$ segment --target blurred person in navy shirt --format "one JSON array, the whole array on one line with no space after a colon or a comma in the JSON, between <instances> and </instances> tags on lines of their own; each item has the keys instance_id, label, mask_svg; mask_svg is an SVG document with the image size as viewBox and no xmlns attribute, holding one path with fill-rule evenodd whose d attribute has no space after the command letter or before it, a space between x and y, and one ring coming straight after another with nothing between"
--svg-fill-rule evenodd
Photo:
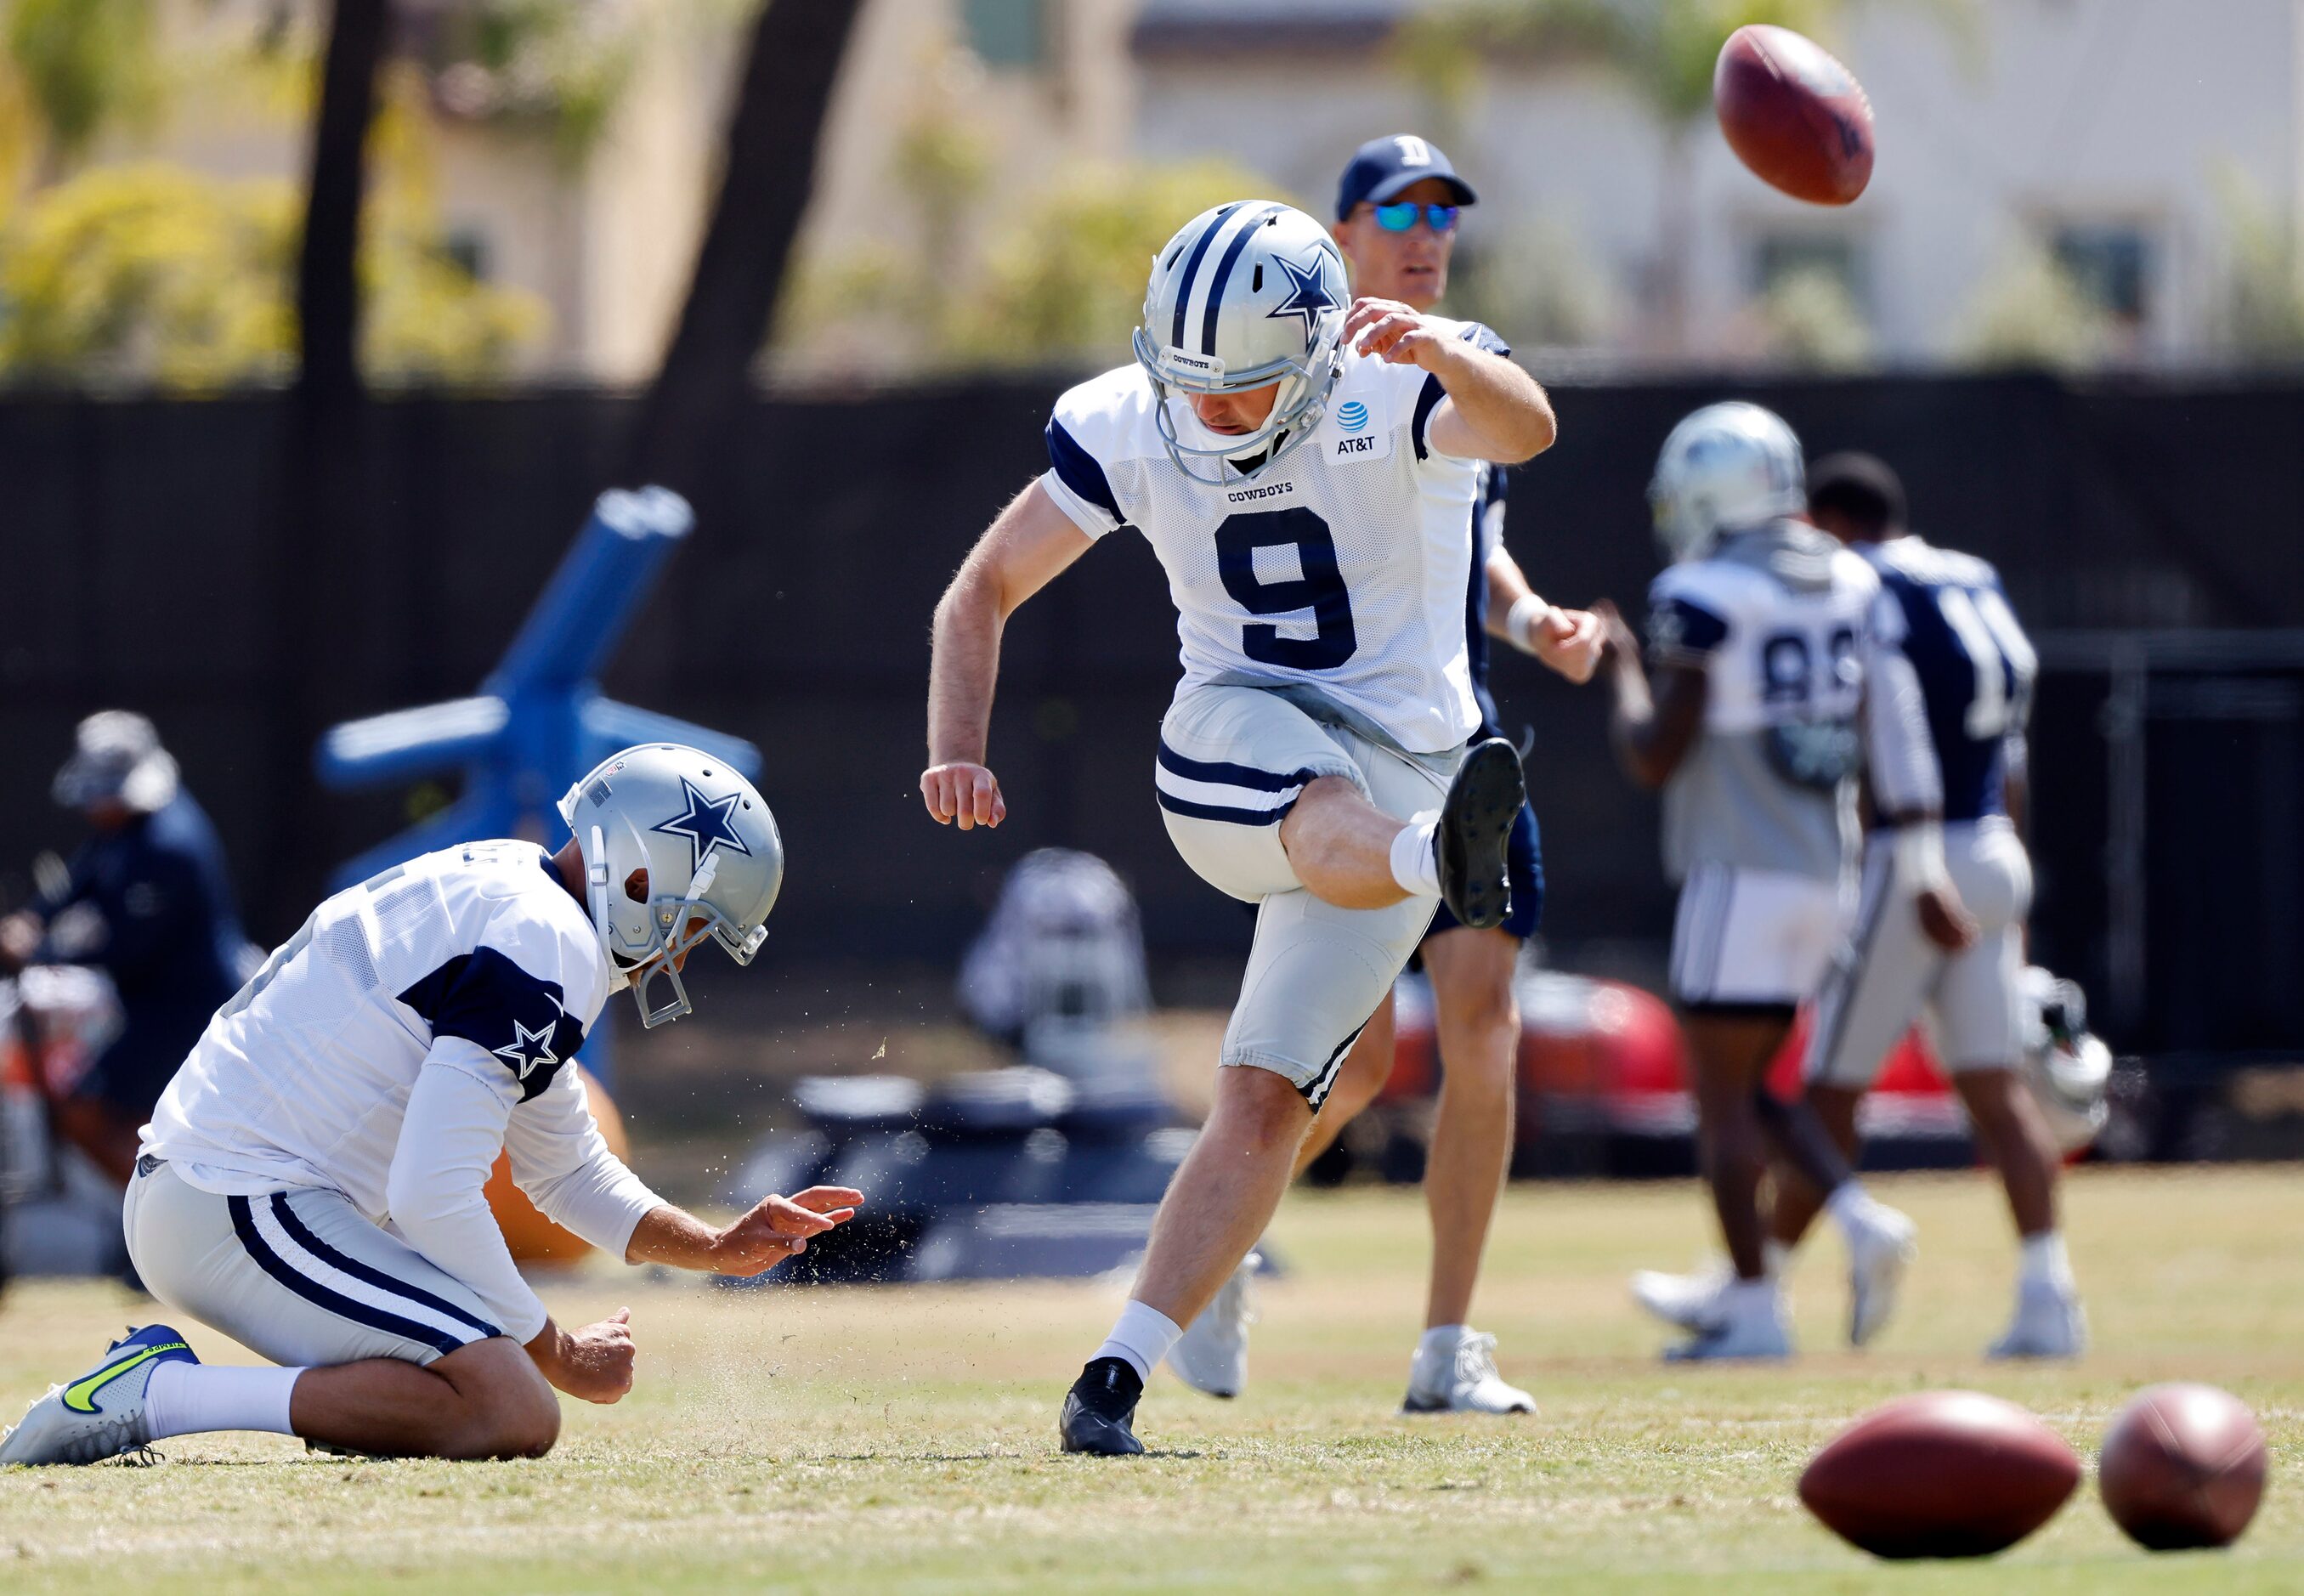
<instances>
[{"instance_id":1,"label":"blurred person in navy shirt","mask_svg":"<svg viewBox=\"0 0 2304 1596\"><path fill-rule=\"evenodd\" d=\"M89 717L78 728L75 751L55 776L51 794L58 804L81 811L94 833L68 865L68 881L0 922L0 974L32 964L72 964L102 970L114 982L123 1011L123 1030L81 1077L52 1107L57 1129L123 1188L133 1170L140 1128L214 1013L238 989L245 946L220 845L207 815L180 785L178 768L148 718L128 711L106 710Z\"/></svg>"}]
</instances>

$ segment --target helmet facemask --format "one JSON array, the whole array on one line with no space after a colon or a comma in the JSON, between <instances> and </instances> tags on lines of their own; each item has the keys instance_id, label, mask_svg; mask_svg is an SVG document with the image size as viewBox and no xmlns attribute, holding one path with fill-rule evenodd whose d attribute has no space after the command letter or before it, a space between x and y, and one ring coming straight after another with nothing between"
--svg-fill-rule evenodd
<instances>
[{"instance_id":1,"label":"helmet facemask","mask_svg":"<svg viewBox=\"0 0 2304 1596\"><path fill-rule=\"evenodd\" d=\"M681 966L689 953L707 940L716 941L739 966L749 965L767 937L766 925L756 926L747 938L717 907L701 900L716 875L716 855L707 859L686 895L651 896L648 909L656 952L632 967L628 979L645 1029L691 1014L694 1005L685 990ZM650 989L659 980L669 982L673 998L660 1006L651 1004Z\"/></svg>"},{"instance_id":2,"label":"helmet facemask","mask_svg":"<svg viewBox=\"0 0 2304 1596\"><path fill-rule=\"evenodd\" d=\"M1279 360L1244 372L1226 372L1219 362L1191 354L1189 364L1172 358L1177 352L1156 347L1143 327L1136 329L1131 339L1135 354L1153 386L1156 401L1156 424L1170 458L1187 477L1204 485L1222 487L1257 479L1304 440L1321 420L1341 369L1342 311L1325 317L1310 350L1301 358ZM1179 435L1172 402L1192 394L1240 394L1276 383L1280 385L1267 419L1252 433L1221 438L1214 447L1187 444ZM1255 465L1242 470L1232 462L1268 450Z\"/></svg>"}]
</instances>

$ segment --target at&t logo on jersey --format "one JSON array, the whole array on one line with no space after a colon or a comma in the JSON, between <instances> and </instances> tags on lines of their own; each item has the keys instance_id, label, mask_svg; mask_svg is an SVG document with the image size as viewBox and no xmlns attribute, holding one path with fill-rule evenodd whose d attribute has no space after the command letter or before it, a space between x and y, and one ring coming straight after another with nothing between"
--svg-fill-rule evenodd
<instances>
[{"instance_id":1,"label":"at&t logo on jersey","mask_svg":"<svg viewBox=\"0 0 2304 1596\"><path fill-rule=\"evenodd\" d=\"M1388 430L1376 424L1377 420L1367 400L1354 398L1339 404L1332 413L1337 433L1328 457L1336 463L1388 458L1392 438Z\"/></svg>"}]
</instances>

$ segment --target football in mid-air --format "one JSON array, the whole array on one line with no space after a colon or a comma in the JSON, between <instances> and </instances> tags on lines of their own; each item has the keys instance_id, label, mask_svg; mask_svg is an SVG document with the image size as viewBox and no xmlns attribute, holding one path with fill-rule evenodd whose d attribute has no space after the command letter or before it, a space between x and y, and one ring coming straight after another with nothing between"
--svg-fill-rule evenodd
<instances>
[{"instance_id":1,"label":"football in mid-air","mask_svg":"<svg viewBox=\"0 0 2304 1596\"><path fill-rule=\"evenodd\" d=\"M1779 27L1755 23L1740 28L1726 40L1715 67L1715 112L1728 144L1748 168L1765 182L1798 199L1819 205L1849 205L1865 191L1876 159L1871 104L1856 79L1840 62L1801 34Z\"/></svg>"},{"instance_id":2,"label":"football in mid-air","mask_svg":"<svg viewBox=\"0 0 2304 1596\"><path fill-rule=\"evenodd\" d=\"M1924 1393L1891 1401L1858 1420L1817 1454L1799 1481L1800 1500L1829 1528L1862 1549L1886 1558L1973 1557L1993 1554L2023 1539L2047 1521L2073 1492L2081 1474L2080 1462L2061 1438L2021 1407L1981 1393L1952 1390Z\"/></svg>"},{"instance_id":3,"label":"football in mid-air","mask_svg":"<svg viewBox=\"0 0 2304 1596\"><path fill-rule=\"evenodd\" d=\"M2105 1436L2099 1462L2099 1488L2107 1510L2131 1539L2154 1550L2224 1546L2238 1538L2252 1519L2261 1498L2268 1463L2265 1438L2252 1413L2236 1398L2217 1388L2197 1384L2164 1384L2145 1389L2122 1410Z\"/></svg>"}]
</instances>

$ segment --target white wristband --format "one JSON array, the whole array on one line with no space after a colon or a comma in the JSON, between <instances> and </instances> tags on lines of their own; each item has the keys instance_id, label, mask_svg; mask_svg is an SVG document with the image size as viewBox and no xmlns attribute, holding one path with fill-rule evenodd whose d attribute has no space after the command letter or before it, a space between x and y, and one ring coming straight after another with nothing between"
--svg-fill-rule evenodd
<instances>
[{"instance_id":1,"label":"white wristband","mask_svg":"<svg viewBox=\"0 0 2304 1596\"><path fill-rule=\"evenodd\" d=\"M1897 828L1893 846L1898 875L1904 884L1920 890L1941 886L1947 879L1942 826L1937 820L1907 823Z\"/></svg>"},{"instance_id":2,"label":"white wristband","mask_svg":"<svg viewBox=\"0 0 2304 1596\"><path fill-rule=\"evenodd\" d=\"M1506 630L1518 647L1532 655L1537 651L1535 627L1537 621L1549 615L1553 607L1539 596L1530 592L1513 602L1507 616Z\"/></svg>"}]
</instances>

